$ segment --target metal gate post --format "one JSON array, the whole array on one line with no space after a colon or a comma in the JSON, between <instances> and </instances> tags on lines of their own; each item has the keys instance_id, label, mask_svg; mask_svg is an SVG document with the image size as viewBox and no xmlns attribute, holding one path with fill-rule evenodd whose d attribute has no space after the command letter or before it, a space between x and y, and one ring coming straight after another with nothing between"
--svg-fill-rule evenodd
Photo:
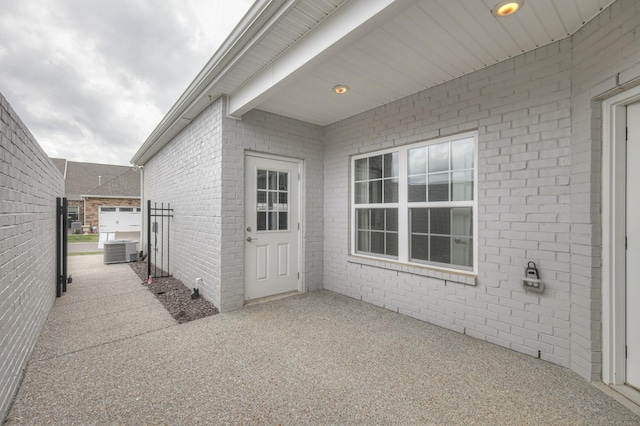
<instances>
[{"instance_id":1,"label":"metal gate post","mask_svg":"<svg viewBox=\"0 0 640 426\"><path fill-rule=\"evenodd\" d=\"M147 203L147 261L148 265L147 270L147 279L151 274L151 200L148 200Z\"/></svg>"},{"instance_id":2,"label":"metal gate post","mask_svg":"<svg viewBox=\"0 0 640 426\"><path fill-rule=\"evenodd\" d=\"M68 202L67 198L62 198L62 228L61 226L62 233L62 273L61 277L62 283L62 291L63 293L67 291L67 281L68 273L67 275L68 240L67 224L68 210Z\"/></svg>"},{"instance_id":3,"label":"metal gate post","mask_svg":"<svg viewBox=\"0 0 640 426\"><path fill-rule=\"evenodd\" d=\"M62 224L61 217L61 197L57 197L56 200L56 261L56 274L55 278L56 292L56 296L57 298L61 297L62 293L62 289L60 283L60 279L62 272L61 258L62 252L61 248L62 242L61 228Z\"/></svg>"}]
</instances>

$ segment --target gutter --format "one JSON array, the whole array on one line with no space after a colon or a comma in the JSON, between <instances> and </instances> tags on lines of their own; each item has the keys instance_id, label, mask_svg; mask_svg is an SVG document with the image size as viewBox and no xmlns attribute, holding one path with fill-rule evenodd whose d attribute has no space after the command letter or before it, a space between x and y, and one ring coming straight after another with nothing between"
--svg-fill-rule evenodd
<instances>
[{"instance_id":1,"label":"gutter","mask_svg":"<svg viewBox=\"0 0 640 426\"><path fill-rule=\"evenodd\" d=\"M243 57L248 48L258 43L265 33L278 19L270 19L277 15L282 6L288 3L287 10L294 6L300 0L256 0L249 10L216 52L176 102L129 162L133 164L144 165L185 126L208 105L224 94L220 93L209 94L206 104L195 105L207 96L206 92L212 89L221 78L227 75L230 70L230 65Z\"/></svg>"}]
</instances>

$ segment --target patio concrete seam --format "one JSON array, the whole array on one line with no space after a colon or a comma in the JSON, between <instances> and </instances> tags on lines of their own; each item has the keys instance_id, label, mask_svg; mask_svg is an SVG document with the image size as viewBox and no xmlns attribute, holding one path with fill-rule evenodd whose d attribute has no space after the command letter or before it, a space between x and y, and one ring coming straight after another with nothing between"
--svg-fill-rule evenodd
<instances>
[{"instance_id":1,"label":"patio concrete seam","mask_svg":"<svg viewBox=\"0 0 640 426\"><path fill-rule=\"evenodd\" d=\"M181 325L177 323L168 326L159 328L130 336L120 338L112 340L95 345L84 347L80 349L74 350L53 356L48 357L44 358L34 359L28 363L30 365L55 359L82 352L88 350L117 343L149 334Z\"/></svg>"},{"instance_id":2,"label":"patio concrete seam","mask_svg":"<svg viewBox=\"0 0 640 426\"><path fill-rule=\"evenodd\" d=\"M58 303L53 307L62 306L72 306L76 304L82 304L87 302L92 301L103 299L108 296L102 295L96 297L90 298L81 299L73 301L68 302L64 299L59 300L64 303ZM133 294L139 292L148 292L155 297L147 288L142 288L140 289L135 289L131 291L114 293L109 295L109 296Z\"/></svg>"}]
</instances>

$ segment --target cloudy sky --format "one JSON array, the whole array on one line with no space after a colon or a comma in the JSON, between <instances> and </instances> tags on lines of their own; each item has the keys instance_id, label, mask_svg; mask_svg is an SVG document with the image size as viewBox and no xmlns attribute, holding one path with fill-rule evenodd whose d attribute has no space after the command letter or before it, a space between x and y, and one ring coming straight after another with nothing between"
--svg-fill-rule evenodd
<instances>
[{"instance_id":1,"label":"cloudy sky","mask_svg":"<svg viewBox=\"0 0 640 426\"><path fill-rule=\"evenodd\" d=\"M136 151L224 40L251 5L252 0L0 0L0 90L49 156L79 161L127 165Z\"/></svg>"}]
</instances>

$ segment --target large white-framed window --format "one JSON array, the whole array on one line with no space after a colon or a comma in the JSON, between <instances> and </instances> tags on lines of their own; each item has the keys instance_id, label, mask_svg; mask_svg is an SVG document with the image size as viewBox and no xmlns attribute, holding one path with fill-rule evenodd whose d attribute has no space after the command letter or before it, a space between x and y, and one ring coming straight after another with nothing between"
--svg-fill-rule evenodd
<instances>
[{"instance_id":1,"label":"large white-framed window","mask_svg":"<svg viewBox=\"0 0 640 426\"><path fill-rule=\"evenodd\" d=\"M446 270L477 273L477 132L465 133L353 156L351 160L351 254Z\"/></svg>"}]
</instances>

